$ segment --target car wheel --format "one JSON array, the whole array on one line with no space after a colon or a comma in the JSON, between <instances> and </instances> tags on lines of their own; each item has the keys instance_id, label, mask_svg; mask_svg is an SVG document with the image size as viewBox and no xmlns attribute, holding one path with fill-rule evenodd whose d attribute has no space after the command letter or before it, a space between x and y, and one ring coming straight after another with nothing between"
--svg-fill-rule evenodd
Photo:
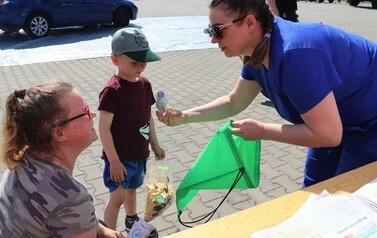
<instances>
[{"instance_id":1,"label":"car wheel","mask_svg":"<svg viewBox=\"0 0 377 238\"><path fill-rule=\"evenodd\" d=\"M323 0L318 0L319 3L323 3L325 1Z\"/></svg>"},{"instance_id":2,"label":"car wheel","mask_svg":"<svg viewBox=\"0 0 377 238\"><path fill-rule=\"evenodd\" d=\"M130 9L126 8L120 8L116 10L113 16L113 22L116 27L121 27L128 26L129 23L131 18L131 13Z\"/></svg>"},{"instance_id":3,"label":"car wheel","mask_svg":"<svg viewBox=\"0 0 377 238\"><path fill-rule=\"evenodd\" d=\"M333 0L329 0L329 3L333 3L335 1Z\"/></svg>"},{"instance_id":4,"label":"car wheel","mask_svg":"<svg viewBox=\"0 0 377 238\"><path fill-rule=\"evenodd\" d=\"M50 21L47 15L43 13L32 13L25 21L23 29L31 38L37 38L47 36L49 32L50 28Z\"/></svg>"},{"instance_id":5,"label":"car wheel","mask_svg":"<svg viewBox=\"0 0 377 238\"><path fill-rule=\"evenodd\" d=\"M371 0L372 6L372 8L377 9L377 0Z\"/></svg>"},{"instance_id":6,"label":"car wheel","mask_svg":"<svg viewBox=\"0 0 377 238\"><path fill-rule=\"evenodd\" d=\"M348 0L349 5L353 6L357 6L360 2L360 0Z\"/></svg>"}]
</instances>

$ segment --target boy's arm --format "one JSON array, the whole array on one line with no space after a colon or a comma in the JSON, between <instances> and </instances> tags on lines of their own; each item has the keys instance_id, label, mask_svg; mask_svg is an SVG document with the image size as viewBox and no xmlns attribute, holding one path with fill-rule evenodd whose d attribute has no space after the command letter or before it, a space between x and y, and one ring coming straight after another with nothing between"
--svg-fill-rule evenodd
<instances>
[{"instance_id":1,"label":"boy's arm","mask_svg":"<svg viewBox=\"0 0 377 238\"><path fill-rule=\"evenodd\" d=\"M118 155L115 148L111 132L111 126L114 115L115 114L105 111L101 110L100 112L99 119L99 132L102 144L107 157L108 157L109 162L113 161L114 160L119 160Z\"/></svg>"},{"instance_id":2,"label":"boy's arm","mask_svg":"<svg viewBox=\"0 0 377 238\"><path fill-rule=\"evenodd\" d=\"M110 164L110 175L112 180L118 182L122 182L124 178L124 174L128 174L125 168L121 162L117 153L115 147L111 131L111 126L114 114L106 111L100 110L99 121L99 132L102 144L105 152Z\"/></svg>"},{"instance_id":3,"label":"boy's arm","mask_svg":"<svg viewBox=\"0 0 377 238\"><path fill-rule=\"evenodd\" d=\"M156 132L155 127L154 120L152 115L151 113L150 122L150 142L152 150L155 154L157 159L160 160L164 159L165 157L165 152L160 146L158 141Z\"/></svg>"}]
</instances>

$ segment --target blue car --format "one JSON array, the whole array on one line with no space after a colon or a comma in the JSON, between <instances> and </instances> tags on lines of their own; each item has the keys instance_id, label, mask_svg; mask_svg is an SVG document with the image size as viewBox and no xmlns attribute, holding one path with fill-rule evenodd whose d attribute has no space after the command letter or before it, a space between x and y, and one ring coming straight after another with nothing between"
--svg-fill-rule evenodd
<instances>
[{"instance_id":1,"label":"blue car","mask_svg":"<svg viewBox=\"0 0 377 238\"><path fill-rule=\"evenodd\" d=\"M132 1L124 0L0 0L0 29L7 33L16 32L22 28L31 38L38 38L48 35L51 28L74 26L90 26L100 24L112 24L117 27L123 27L128 25L130 20L134 20L137 18L138 8Z\"/></svg>"}]
</instances>

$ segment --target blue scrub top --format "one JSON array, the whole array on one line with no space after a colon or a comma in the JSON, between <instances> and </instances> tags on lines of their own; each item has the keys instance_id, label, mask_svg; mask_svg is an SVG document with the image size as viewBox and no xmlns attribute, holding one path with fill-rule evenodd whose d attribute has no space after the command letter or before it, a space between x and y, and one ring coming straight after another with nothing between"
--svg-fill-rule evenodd
<instances>
[{"instance_id":1,"label":"blue scrub top","mask_svg":"<svg viewBox=\"0 0 377 238\"><path fill-rule=\"evenodd\" d=\"M256 68L247 64L242 67L241 76L247 80L256 80L268 96L281 116L288 121L295 124L304 123L300 115L310 110L326 97L333 90L339 110L345 133L360 131L377 130L377 44L361 37L327 25L318 23L293 23L276 17L271 37L271 43L269 59L269 71L262 67Z\"/></svg>"}]
</instances>

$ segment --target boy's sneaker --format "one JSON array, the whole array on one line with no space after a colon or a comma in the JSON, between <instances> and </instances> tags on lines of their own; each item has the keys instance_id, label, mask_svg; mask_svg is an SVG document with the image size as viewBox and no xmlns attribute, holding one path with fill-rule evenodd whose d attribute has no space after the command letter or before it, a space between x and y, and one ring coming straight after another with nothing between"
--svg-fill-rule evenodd
<instances>
[{"instance_id":1,"label":"boy's sneaker","mask_svg":"<svg viewBox=\"0 0 377 238\"><path fill-rule=\"evenodd\" d=\"M138 216L136 219L125 218L125 228L126 232L129 232L134 224L134 223L140 219ZM158 238L159 236L157 230L153 227L155 229L153 229L148 237L149 238ZM150 225L152 226L153 225L149 224Z\"/></svg>"}]
</instances>

